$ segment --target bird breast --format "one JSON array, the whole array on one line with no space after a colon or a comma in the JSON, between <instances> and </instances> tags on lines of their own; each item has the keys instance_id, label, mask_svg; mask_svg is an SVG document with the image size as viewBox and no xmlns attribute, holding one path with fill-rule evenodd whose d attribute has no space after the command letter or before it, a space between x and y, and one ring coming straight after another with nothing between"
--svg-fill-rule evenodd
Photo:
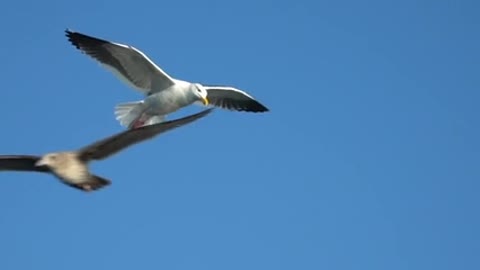
<instances>
[{"instance_id":1,"label":"bird breast","mask_svg":"<svg viewBox=\"0 0 480 270\"><path fill-rule=\"evenodd\" d=\"M192 96L189 91L184 91L178 88L171 87L162 91L149 96L145 100L145 104L149 109L149 113L163 115L171 113L177 110L194 102L195 100L195 96Z\"/></svg>"},{"instance_id":2,"label":"bird breast","mask_svg":"<svg viewBox=\"0 0 480 270\"><path fill-rule=\"evenodd\" d=\"M89 175L88 169L86 164L79 160L76 153L63 153L58 155L56 163L52 165L52 170L58 177L67 182L72 183L80 183L84 181Z\"/></svg>"}]
</instances>

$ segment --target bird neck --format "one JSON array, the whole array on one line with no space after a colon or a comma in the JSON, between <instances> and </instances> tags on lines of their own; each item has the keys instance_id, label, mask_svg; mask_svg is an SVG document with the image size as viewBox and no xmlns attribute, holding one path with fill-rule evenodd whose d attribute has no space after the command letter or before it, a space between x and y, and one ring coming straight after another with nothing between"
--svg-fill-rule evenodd
<instances>
[{"instance_id":1,"label":"bird neck","mask_svg":"<svg viewBox=\"0 0 480 270\"><path fill-rule=\"evenodd\" d=\"M189 105L194 102L198 100L198 98L195 94L195 93L189 90L188 91L184 91L176 89L170 93L166 94L172 96L172 100L175 99L177 103L180 107L183 107ZM167 98L168 101L171 98Z\"/></svg>"}]
</instances>

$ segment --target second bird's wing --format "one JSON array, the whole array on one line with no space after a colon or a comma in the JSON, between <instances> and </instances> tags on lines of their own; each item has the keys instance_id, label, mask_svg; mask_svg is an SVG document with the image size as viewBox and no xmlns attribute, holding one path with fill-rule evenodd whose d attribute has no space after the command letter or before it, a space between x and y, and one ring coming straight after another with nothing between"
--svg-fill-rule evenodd
<instances>
[{"instance_id":1,"label":"second bird's wing","mask_svg":"<svg viewBox=\"0 0 480 270\"><path fill-rule=\"evenodd\" d=\"M98 160L103 159L135 144L154 137L160 134L193 122L209 114L214 109L212 108L186 117L157 124L149 125L127 130L94 143L79 150L78 153L79 158L84 161L93 160Z\"/></svg>"}]
</instances>

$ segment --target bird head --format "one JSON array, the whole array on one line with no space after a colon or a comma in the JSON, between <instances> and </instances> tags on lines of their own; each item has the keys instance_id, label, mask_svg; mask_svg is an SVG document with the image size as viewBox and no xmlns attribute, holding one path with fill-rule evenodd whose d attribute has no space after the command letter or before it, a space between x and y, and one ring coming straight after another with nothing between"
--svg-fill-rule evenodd
<instances>
[{"instance_id":1,"label":"bird head","mask_svg":"<svg viewBox=\"0 0 480 270\"><path fill-rule=\"evenodd\" d=\"M44 166L51 166L57 163L58 158L58 154L56 153L51 153L45 155L35 163L35 166L39 166L37 167Z\"/></svg>"},{"instance_id":2,"label":"bird head","mask_svg":"<svg viewBox=\"0 0 480 270\"><path fill-rule=\"evenodd\" d=\"M207 96L207 94L208 94L206 90L201 84L197 83L193 84L193 91L200 101L202 101L204 105L208 105L209 103Z\"/></svg>"}]
</instances>

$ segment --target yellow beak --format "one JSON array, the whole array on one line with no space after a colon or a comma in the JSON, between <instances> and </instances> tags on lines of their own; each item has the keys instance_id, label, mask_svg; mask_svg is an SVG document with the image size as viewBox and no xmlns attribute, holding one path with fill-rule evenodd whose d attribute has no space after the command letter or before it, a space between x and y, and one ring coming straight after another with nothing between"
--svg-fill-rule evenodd
<instances>
[{"instance_id":1,"label":"yellow beak","mask_svg":"<svg viewBox=\"0 0 480 270\"><path fill-rule=\"evenodd\" d=\"M204 104L204 105L208 105L209 103L208 99L205 97L206 98L202 98L202 100Z\"/></svg>"}]
</instances>

